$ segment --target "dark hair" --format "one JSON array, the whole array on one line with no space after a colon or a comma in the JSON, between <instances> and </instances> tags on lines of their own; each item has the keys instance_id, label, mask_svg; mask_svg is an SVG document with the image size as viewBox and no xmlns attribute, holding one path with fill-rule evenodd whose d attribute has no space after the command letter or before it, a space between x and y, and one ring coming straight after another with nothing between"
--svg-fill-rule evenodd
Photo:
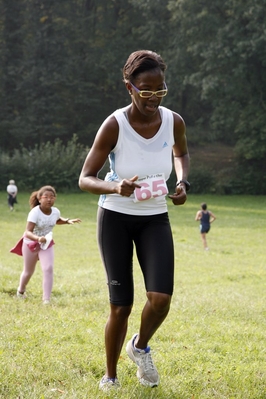
<instances>
[{"instance_id":1,"label":"dark hair","mask_svg":"<svg viewBox=\"0 0 266 399\"><path fill-rule=\"evenodd\" d=\"M205 210L207 209L207 204L206 203L202 203L201 206L202 209Z\"/></svg>"},{"instance_id":2,"label":"dark hair","mask_svg":"<svg viewBox=\"0 0 266 399\"><path fill-rule=\"evenodd\" d=\"M39 200L45 191L51 191L56 198L56 191L54 188L54 187L48 185L42 187L37 191L32 192L31 196L30 197L29 202L31 209L40 204Z\"/></svg>"},{"instance_id":3,"label":"dark hair","mask_svg":"<svg viewBox=\"0 0 266 399\"><path fill-rule=\"evenodd\" d=\"M152 51L148 50L139 50L131 53L126 62L123 69L123 78L124 82L131 82L139 74L146 71L154 69L160 69L164 73L166 69L166 65L160 55Z\"/></svg>"}]
</instances>

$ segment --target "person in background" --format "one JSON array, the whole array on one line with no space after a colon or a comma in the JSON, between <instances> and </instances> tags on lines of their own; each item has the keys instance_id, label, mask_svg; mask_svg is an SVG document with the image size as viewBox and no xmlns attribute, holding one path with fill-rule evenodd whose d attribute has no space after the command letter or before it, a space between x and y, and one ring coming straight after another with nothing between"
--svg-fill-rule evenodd
<instances>
[{"instance_id":1,"label":"person in background","mask_svg":"<svg viewBox=\"0 0 266 399\"><path fill-rule=\"evenodd\" d=\"M127 343L126 350L129 357L137 366L137 376L140 383L146 386L153 387L159 385L159 374L151 356L149 342L168 314L173 291L174 273L174 244L168 214L166 197L168 193L167 182L172 170L172 155L177 179L175 192L168 196L175 206L185 204L190 183L186 180L189 170L189 158L184 121L180 115L160 105L163 97L167 95L168 89L165 80L166 65L160 55L148 50L139 50L130 55L123 68L123 79L131 100L131 104L117 110L104 121L97 134L92 147L84 163L80 176L79 185L82 190L100 195L98 206L98 243L106 273L109 291L110 311L105 330L106 370L99 384L100 390L107 391L120 387L117 375L117 365L127 332L129 316L132 310L134 296L133 273L133 248L135 247L138 260L144 278L147 300L142 312L139 329ZM97 176L109 156L110 170L103 181Z\"/></svg>"},{"instance_id":2,"label":"person in background","mask_svg":"<svg viewBox=\"0 0 266 399\"><path fill-rule=\"evenodd\" d=\"M9 209L10 207L10 211L13 211L14 207L14 204L17 203L17 197L18 189L16 185L14 180L10 180L8 186L7 185L8 200L7 198Z\"/></svg>"},{"instance_id":3,"label":"person in background","mask_svg":"<svg viewBox=\"0 0 266 399\"><path fill-rule=\"evenodd\" d=\"M23 257L24 265L16 295L20 298L26 298L26 287L30 280L34 272L38 260L40 260L43 276L43 304L49 304L53 283L54 253L52 234L53 227L56 225L80 223L81 219L71 219L61 217L59 209L54 206L56 198L56 190L51 186L47 185L32 193L29 200L31 210L28 215L27 220L26 230L23 237L20 241L22 247L20 253ZM11 252L19 253L12 250Z\"/></svg>"},{"instance_id":4,"label":"person in background","mask_svg":"<svg viewBox=\"0 0 266 399\"><path fill-rule=\"evenodd\" d=\"M209 231L210 229L210 225L215 219L216 221L216 216L210 211L207 210L207 204L202 202L201 206L201 210L197 211L195 219L196 221L200 221L200 232L203 244L205 250L209 250L207 243L206 235Z\"/></svg>"}]
</instances>

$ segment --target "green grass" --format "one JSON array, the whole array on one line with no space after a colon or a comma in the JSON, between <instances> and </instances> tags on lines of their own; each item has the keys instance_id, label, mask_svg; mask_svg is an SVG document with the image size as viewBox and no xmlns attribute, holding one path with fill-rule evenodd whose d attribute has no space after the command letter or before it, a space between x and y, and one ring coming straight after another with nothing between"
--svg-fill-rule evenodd
<instances>
[{"instance_id":1,"label":"green grass","mask_svg":"<svg viewBox=\"0 0 266 399\"><path fill-rule=\"evenodd\" d=\"M169 201L169 211L174 235L176 264L175 287L171 310L167 319L150 342L153 352L153 357L161 376L161 383L158 388L151 389L143 387L137 382L135 366L128 358L123 347L118 369L122 388L108 397L127 399L266 399L266 363L265 342L266 320L266 296L265 292L266 270L265 259L266 197L190 196L183 207L174 207ZM6 195L3 191L0 196L1 227L0 260L0 399L85 399L106 398L106 394L98 391L98 383L104 372L105 359L104 346L104 328L108 312L108 296L104 272L98 251L96 239L96 219L97 197L85 193L75 194L59 194L56 203L63 217L81 217L81 225L65 226L56 226L54 230L55 250L55 274L52 306L43 306L41 302L42 288L42 278L39 264L28 286L28 300L18 300L15 295L22 266L22 258L8 252L21 236L24 230L29 209L28 203L29 193L19 193L15 212L9 212L6 202ZM217 217L207 237L210 251L204 252L195 216L202 200L206 202ZM145 298L142 277L135 259L135 303L129 323L127 339L138 330L140 314Z\"/></svg>"}]
</instances>

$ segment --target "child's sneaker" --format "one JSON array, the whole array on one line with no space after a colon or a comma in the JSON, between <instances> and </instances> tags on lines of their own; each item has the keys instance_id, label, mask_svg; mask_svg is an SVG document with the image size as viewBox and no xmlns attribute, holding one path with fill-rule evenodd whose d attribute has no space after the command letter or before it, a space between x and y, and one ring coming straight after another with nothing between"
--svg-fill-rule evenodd
<instances>
[{"instance_id":1,"label":"child's sneaker","mask_svg":"<svg viewBox=\"0 0 266 399\"><path fill-rule=\"evenodd\" d=\"M149 345L146 349L140 350L142 349L135 348L134 343L136 338L138 334L135 334L129 342L127 343L126 348L127 353L131 360L137 364L138 368L137 373L137 377L139 378L139 382L143 385L147 386L152 387L158 386L159 382L159 376L156 368L153 362L151 355Z\"/></svg>"},{"instance_id":2,"label":"child's sneaker","mask_svg":"<svg viewBox=\"0 0 266 399\"><path fill-rule=\"evenodd\" d=\"M119 382L117 378L110 378L106 376L104 376L101 380L99 384L99 389L100 389L105 392L107 392L113 389L117 389L121 387L120 386Z\"/></svg>"},{"instance_id":3,"label":"child's sneaker","mask_svg":"<svg viewBox=\"0 0 266 399\"><path fill-rule=\"evenodd\" d=\"M27 296L26 297L26 292L23 292L23 293L18 290L20 289L17 289L17 297L21 299L25 299Z\"/></svg>"}]
</instances>

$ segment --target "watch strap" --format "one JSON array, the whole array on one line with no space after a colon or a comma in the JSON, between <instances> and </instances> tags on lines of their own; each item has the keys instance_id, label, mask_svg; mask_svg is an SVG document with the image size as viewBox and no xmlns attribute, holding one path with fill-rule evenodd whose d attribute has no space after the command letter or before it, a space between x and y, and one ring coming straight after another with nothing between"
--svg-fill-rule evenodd
<instances>
[{"instance_id":1,"label":"watch strap","mask_svg":"<svg viewBox=\"0 0 266 399\"><path fill-rule=\"evenodd\" d=\"M190 183L186 180L180 180L176 183L176 187L180 185L182 183L185 185L186 189L186 191L189 191L190 187Z\"/></svg>"}]
</instances>

